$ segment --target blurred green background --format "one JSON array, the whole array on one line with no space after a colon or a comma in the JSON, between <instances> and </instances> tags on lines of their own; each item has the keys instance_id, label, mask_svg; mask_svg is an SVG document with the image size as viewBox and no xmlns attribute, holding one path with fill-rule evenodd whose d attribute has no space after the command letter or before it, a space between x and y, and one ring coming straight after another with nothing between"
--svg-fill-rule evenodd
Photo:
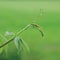
<instances>
[{"instance_id":1,"label":"blurred green background","mask_svg":"<svg viewBox=\"0 0 60 60\"><path fill-rule=\"evenodd\" d=\"M27 53L27 49L26 51L25 47L19 55L17 54L17 50L14 44L14 42L11 42L8 46L4 46L6 47L0 49L0 60L60 60L60 2L56 1L0 1L0 34L4 35L6 31L11 31L16 33L17 32L23 28L27 25L33 22L34 22L40 25L43 30L44 34L44 38L42 38L41 33L35 29L34 28L30 28L20 35L21 38L23 38L23 40L27 43L30 48L30 53ZM0 37L0 45L6 41L4 39Z\"/></svg>"}]
</instances>

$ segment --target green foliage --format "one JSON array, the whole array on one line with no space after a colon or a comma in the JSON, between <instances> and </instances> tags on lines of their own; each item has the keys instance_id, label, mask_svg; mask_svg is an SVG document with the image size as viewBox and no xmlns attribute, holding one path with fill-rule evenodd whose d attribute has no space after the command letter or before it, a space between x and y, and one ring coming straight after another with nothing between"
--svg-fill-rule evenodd
<instances>
[{"instance_id":1,"label":"green foliage","mask_svg":"<svg viewBox=\"0 0 60 60\"><path fill-rule=\"evenodd\" d=\"M26 1L25 2L22 0L23 2L16 1L16 2L14 1L13 3L13 0L11 0L8 2L4 0L5 1L4 2L0 2L0 32L3 36L4 34L4 32L7 31L17 32L16 30L18 29L19 30L25 26L26 25L30 23L31 23L34 18L33 17L37 18L35 17L38 15L40 7L41 8L42 8L45 13L44 13L42 17L41 15L39 19L36 19L36 23L37 23L43 27L45 32L45 37L43 41L41 38L41 36L39 32L35 30L36 31L32 31L31 29L26 31L25 33L24 31L24 34L18 36L19 38L19 36L21 37L22 35L23 41L27 42L27 43L31 49L31 53L28 58L28 59L23 58L25 57L25 56L19 55L19 57L16 53L18 52L14 50L17 50L13 48L17 48L13 46L15 46L14 41L9 44L5 46L6 48L8 46L9 49L7 50L9 51L8 54L8 58L9 58L10 55L10 59L9 59L5 59L5 55L3 51L4 48L4 46L2 50L2 48L0 48L0 52L3 52L3 54L0 54L0 60L22 60L22 59L17 59L21 56L22 56L23 59L23 60L56 60L60 60L60 2L58 0L55 2L52 1L54 0L50 0L50 2L46 0L47 1L40 0L43 2L39 2L38 0L36 2L32 2L33 0L28 1L30 2ZM4 40L1 36L0 39L0 45L4 43L5 42L5 38ZM4 36L9 39L10 38L12 37L9 36ZM24 55L26 55L26 54L22 51ZM4 1L2 0L0 0L2 1ZM2 55L4 56L1 56Z\"/></svg>"},{"instance_id":2,"label":"green foliage","mask_svg":"<svg viewBox=\"0 0 60 60\"><path fill-rule=\"evenodd\" d=\"M29 24L21 30L16 33L16 34L12 32L8 32L8 30L5 34L5 36L7 36L5 37L3 36L1 35L2 38L6 40L6 43L2 44L0 47L1 48L8 44L12 41L14 40L14 43L16 47L18 49L18 53L19 52L23 50L21 49L25 47L28 52L30 52L30 50L28 46L25 42L24 40L19 37L18 36L23 32L29 28L30 26L34 26L33 27L38 29L41 33L42 37L44 36L43 32L42 31L39 26L40 25L38 25L34 23L30 24ZM7 51L7 46L5 49L6 53ZM12 35L13 37L11 39L10 38ZM7 39L6 37L7 37L10 39L10 40Z\"/></svg>"},{"instance_id":3,"label":"green foliage","mask_svg":"<svg viewBox=\"0 0 60 60\"><path fill-rule=\"evenodd\" d=\"M17 51L21 51L22 47L22 39L19 37L15 37L14 42L16 46L16 48L19 50Z\"/></svg>"}]
</instances>

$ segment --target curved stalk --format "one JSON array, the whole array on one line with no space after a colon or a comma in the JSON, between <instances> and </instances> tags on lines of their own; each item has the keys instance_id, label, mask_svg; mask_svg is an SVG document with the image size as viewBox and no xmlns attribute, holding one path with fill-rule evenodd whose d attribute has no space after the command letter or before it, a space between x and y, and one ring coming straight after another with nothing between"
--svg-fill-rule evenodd
<instances>
[{"instance_id":1,"label":"curved stalk","mask_svg":"<svg viewBox=\"0 0 60 60\"><path fill-rule=\"evenodd\" d=\"M14 36L9 40L0 46L0 48L4 47L5 46L14 40L16 36L18 36L31 26L31 25L35 27L41 32L43 38L44 35L42 31L38 25L33 23L31 24L30 24L25 27L21 30L17 32L15 36Z\"/></svg>"}]
</instances>

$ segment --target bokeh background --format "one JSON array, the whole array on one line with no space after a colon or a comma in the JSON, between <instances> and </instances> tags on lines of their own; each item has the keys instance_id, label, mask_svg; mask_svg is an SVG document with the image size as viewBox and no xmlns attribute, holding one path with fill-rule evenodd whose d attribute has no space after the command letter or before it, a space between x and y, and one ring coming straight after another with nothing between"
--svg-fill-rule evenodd
<instances>
[{"instance_id":1,"label":"bokeh background","mask_svg":"<svg viewBox=\"0 0 60 60\"><path fill-rule=\"evenodd\" d=\"M25 48L19 53L21 54L17 54L17 50L14 44L14 42L12 42L6 46L2 48L0 48L0 60L60 60L60 1L53 1L55 0L51 1L46 1L48 0L44 1L16 1L18 0L14 1L10 1L6 0L7 1L0 1L0 35L1 33L4 37L5 32L8 31L16 33L17 32L23 28L27 25L33 22L39 24L41 27L44 33L44 38L42 38L41 33L37 30L33 28L30 28L20 35L21 38L23 38L23 40L27 43L30 48L30 50L29 54ZM0 39L0 45L4 43L5 41L1 36Z\"/></svg>"}]
</instances>

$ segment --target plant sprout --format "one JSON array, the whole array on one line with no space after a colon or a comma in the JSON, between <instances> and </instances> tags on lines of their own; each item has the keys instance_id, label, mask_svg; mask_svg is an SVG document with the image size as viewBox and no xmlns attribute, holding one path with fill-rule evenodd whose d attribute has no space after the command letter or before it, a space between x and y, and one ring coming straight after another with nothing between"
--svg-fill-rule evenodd
<instances>
[{"instance_id":1,"label":"plant sprout","mask_svg":"<svg viewBox=\"0 0 60 60\"><path fill-rule=\"evenodd\" d=\"M25 27L16 33L16 34L12 32L6 32L5 36L6 34L6 36L11 35L15 35L9 40L7 40L8 39L0 34L0 36L6 40L7 41L1 45L0 48L2 48L7 45L11 42L14 41L15 45L16 45L17 49L20 49L21 45L20 47L21 44L25 46L27 49L28 51L29 49L29 48L27 44L26 44L24 40L23 40L19 37L18 36L30 27L32 26L38 30L39 30L43 38L44 35L39 25L38 25L34 23L30 24L29 24Z\"/></svg>"},{"instance_id":2,"label":"plant sprout","mask_svg":"<svg viewBox=\"0 0 60 60\"><path fill-rule=\"evenodd\" d=\"M39 25L34 23L30 23L32 24L29 24L22 29L17 32L18 33L8 32L8 30L5 34L5 38L4 36L0 34L1 37L5 40L7 41L1 45L0 48L2 48L7 45L11 42L14 41L14 43L16 47L20 52L21 50L23 45L28 51L30 50L26 42L22 39L20 39L22 38L18 36L30 27L34 27L35 28L41 33L42 37L44 37L44 34ZM13 35L13 37L8 40L6 37L7 35L7 37L10 36ZM39 15L40 15L40 14L39 13ZM38 17L39 17L39 16L38 15Z\"/></svg>"}]
</instances>

